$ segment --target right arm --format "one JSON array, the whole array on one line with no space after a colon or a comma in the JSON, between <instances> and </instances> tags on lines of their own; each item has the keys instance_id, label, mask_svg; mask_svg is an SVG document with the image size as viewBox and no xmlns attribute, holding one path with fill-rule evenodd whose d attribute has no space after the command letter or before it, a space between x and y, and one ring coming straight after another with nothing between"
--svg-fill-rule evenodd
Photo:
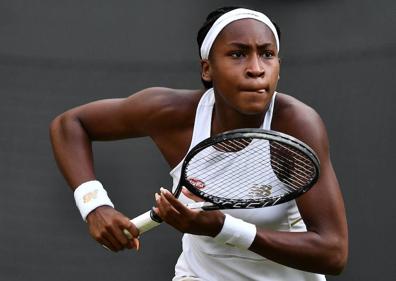
<instances>
[{"instance_id":1,"label":"right arm","mask_svg":"<svg viewBox=\"0 0 396 281\"><path fill-rule=\"evenodd\" d=\"M54 155L59 168L72 190L74 190L83 183L96 179L93 162L92 141L101 140L112 140L136 137L157 135L159 130L165 126L166 118L162 118L169 104L169 89L153 88L141 91L127 98L102 100L94 102L71 109L55 118L50 125L50 134ZM139 248L137 239L128 240L121 231L126 228L134 237L138 237L138 231L126 216L108 206L100 206L89 213L86 218L91 236L101 244L106 246L112 250L117 251L127 248Z\"/></svg>"}]
</instances>

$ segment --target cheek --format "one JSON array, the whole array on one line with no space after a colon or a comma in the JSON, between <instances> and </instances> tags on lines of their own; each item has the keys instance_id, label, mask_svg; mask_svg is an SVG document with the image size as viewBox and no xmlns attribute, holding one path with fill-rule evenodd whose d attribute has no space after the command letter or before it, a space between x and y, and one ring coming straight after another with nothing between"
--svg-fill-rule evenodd
<instances>
[{"instance_id":1,"label":"cheek","mask_svg":"<svg viewBox=\"0 0 396 281\"><path fill-rule=\"evenodd\" d=\"M273 87L276 88L279 78L280 73L280 69L279 65L276 65L270 68L269 69L266 74L267 74L268 78L271 82L270 83L275 86Z\"/></svg>"},{"instance_id":2,"label":"cheek","mask_svg":"<svg viewBox=\"0 0 396 281\"><path fill-rule=\"evenodd\" d=\"M240 79L240 75L235 67L225 65L222 69L214 71L212 74L212 79L213 85L216 85L220 87L230 87L236 84L239 79Z\"/></svg>"}]
</instances>

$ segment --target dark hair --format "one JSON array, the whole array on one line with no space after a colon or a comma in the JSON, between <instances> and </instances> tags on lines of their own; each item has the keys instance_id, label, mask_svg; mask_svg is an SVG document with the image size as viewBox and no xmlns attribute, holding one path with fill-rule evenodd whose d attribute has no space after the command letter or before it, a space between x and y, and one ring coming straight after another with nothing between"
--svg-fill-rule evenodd
<instances>
[{"instance_id":1,"label":"dark hair","mask_svg":"<svg viewBox=\"0 0 396 281\"><path fill-rule=\"evenodd\" d=\"M219 17L228 12L241 7L231 6L225 6L227 7L222 7L217 9L213 11L207 16L206 20L203 24L199 30L197 34L197 39L199 56L201 56L200 53L200 49L205 37L214 23ZM201 76L201 80L207 90L213 86L211 82L203 80ZM278 34L279 39L280 41L281 34L280 30L278 26L275 22L271 20L271 21L274 25Z\"/></svg>"}]
</instances>

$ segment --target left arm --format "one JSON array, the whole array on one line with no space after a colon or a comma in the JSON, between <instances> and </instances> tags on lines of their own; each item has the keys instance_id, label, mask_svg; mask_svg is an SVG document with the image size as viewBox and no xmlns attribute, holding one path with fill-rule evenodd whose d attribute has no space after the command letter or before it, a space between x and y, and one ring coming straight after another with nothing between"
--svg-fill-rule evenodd
<instances>
[{"instance_id":1,"label":"left arm","mask_svg":"<svg viewBox=\"0 0 396 281\"><path fill-rule=\"evenodd\" d=\"M328 156L321 155L321 174L319 179L315 186L308 192L296 200L302 217L307 228L307 232L285 232L273 231L262 229L258 231L255 240L249 249L272 260L279 263L302 270L327 274L339 274L343 269L346 263L348 250L348 240L347 227L343 200L335 174Z\"/></svg>"},{"instance_id":2,"label":"left arm","mask_svg":"<svg viewBox=\"0 0 396 281\"><path fill-rule=\"evenodd\" d=\"M257 234L249 250L278 263L301 270L326 274L339 274L343 269L346 263L348 252L348 239L346 218L343 200L336 176L330 160L328 139L325 127L319 116L311 109L305 106L297 105L297 113L294 107L291 113L284 114L278 123L283 125L274 127L278 130L294 136L311 146L317 154L321 163L320 177L314 187L308 192L296 200L302 217L307 227L307 232L286 232L263 229L257 229ZM215 237L220 231L224 222L224 216L220 211L201 212L188 209L168 192L162 192L157 197L157 213L168 223L182 232ZM283 117L290 122L282 122ZM289 115L295 116L292 120Z\"/></svg>"}]
</instances>

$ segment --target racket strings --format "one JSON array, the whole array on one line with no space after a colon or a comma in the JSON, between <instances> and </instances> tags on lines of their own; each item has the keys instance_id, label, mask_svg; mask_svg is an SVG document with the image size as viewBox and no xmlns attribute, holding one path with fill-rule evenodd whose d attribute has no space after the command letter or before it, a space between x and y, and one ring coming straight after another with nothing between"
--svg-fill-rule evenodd
<instances>
[{"instance_id":1,"label":"racket strings","mask_svg":"<svg viewBox=\"0 0 396 281\"><path fill-rule=\"evenodd\" d=\"M273 162L272 163L273 167L272 167L276 172L278 177L282 178L284 182L286 179L286 183L294 190L301 186L301 185L305 183L306 182L303 182L297 177L290 176L290 172L288 175L284 171L284 167L280 168L278 164ZM261 173L259 174L261 177L254 175L254 171L245 172L243 175L245 178L255 178L258 180L255 182L263 182L262 178L263 179L267 179L267 184L268 185L273 186L275 182L279 180L273 177L272 178L272 182L268 180L269 179L268 175L272 173L267 168L265 173ZM225 177L223 176L223 180L219 180L218 183L220 186L225 182L224 178L232 176L228 174L225 174ZM240 183L244 181L242 180L233 180L234 184L240 186ZM237 174L233 176L237 178L241 175ZM208 175L208 177L212 177L214 175ZM288 177L292 180L287 180L289 179L286 177ZM295 183L297 180L297 186ZM286 168L289 169L290 167ZM265 165L268 166L270 165Z\"/></svg>"},{"instance_id":2,"label":"racket strings","mask_svg":"<svg viewBox=\"0 0 396 281\"><path fill-rule=\"evenodd\" d=\"M242 139L235 139L229 140L213 145L213 147L217 150L224 152L235 152L243 150L246 147L251 143L253 139L251 138L244 138Z\"/></svg>"},{"instance_id":3,"label":"racket strings","mask_svg":"<svg viewBox=\"0 0 396 281\"><path fill-rule=\"evenodd\" d=\"M218 196L225 196L221 192L225 190L224 187L227 186L228 188L227 193L228 191L227 197L235 197L235 194L240 191L236 190L235 189L233 193L233 188L229 188L229 179L233 176L232 182L234 187L241 186L238 179L238 175L232 175L228 169L226 165L224 168L225 173L221 177L218 175L219 171L214 169L210 170L207 170L206 167L202 169L197 170L196 173L200 175L202 179L209 179L216 178L217 182L214 184L209 184L211 190L206 190L207 193L214 194ZM207 155L200 160L209 162L209 166L212 162L217 164L219 160L219 156L213 157ZM249 174L245 174L245 177L251 177L251 173L247 173ZM233 160L227 159L229 164Z\"/></svg>"},{"instance_id":4,"label":"racket strings","mask_svg":"<svg viewBox=\"0 0 396 281\"><path fill-rule=\"evenodd\" d=\"M232 174L237 180L234 182L238 185L236 188L241 186L241 185L245 180L245 178L252 179L252 182L257 182L252 184L254 190L258 190L261 183L265 182L267 187L272 187L277 185L274 183L278 183L278 179L273 176L272 170L267 168L271 166L269 160L268 153L266 154L266 158L261 158L258 153L256 153L258 149L263 149L259 148L255 148L257 149L252 149L251 154L256 156L252 159L252 162L257 162L255 161L260 159L263 170L249 169L238 174ZM225 181L220 181L219 184L223 183ZM233 170L229 172L236 172ZM241 177L241 173L244 175ZM274 190L275 192L278 190ZM244 165L243 163L240 164ZM240 169L237 170L240 171ZM238 192L238 190L235 191ZM232 194L235 195L235 193Z\"/></svg>"},{"instance_id":5,"label":"racket strings","mask_svg":"<svg viewBox=\"0 0 396 281\"><path fill-rule=\"evenodd\" d=\"M281 181L285 182L291 186L298 188L304 187L307 183L311 181L315 174L315 170L311 160L305 155L300 151L294 148L289 147L277 142L272 142L271 145L271 165L275 173L277 174Z\"/></svg>"},{"instance_id":6,"label":"racket strings","mask_svg":"<svg viewBox=\"0 0 396 281\"><path fill-rule=\"evenodd\" d=\"M255 182L263 182L260 180L254 180L257 176L254 171L249 171L242 173L237 173L233 170L228 170L225 166L221 177L212 173L202 174L202 171L196 173L201 173L203 178L212 179L210 178L216 177L217 179L216 183L211 183L211 185L209 181L208 188L204 191L209 194L214 195L221 197L247 199L249 199L253 197L257 197L257 194L252 194L255 190L260 191L260 188L266 188L262 186L260 186ZM274 186L274 182L279 181L274 179L271 181L268 179L268 169L266 169L267 172L260 174L264 177L267 177L267 182L266 180L268 186ZM250 178L254 178L248 184L245 180Z\"/></svg>"},{"instance_id":7,"label":"racket strings","mask_svg":"<svg viewBox=\"0 0 396 281\"><path fill-rule=\"evenodd\" d=\"M219 181L215 184L221 187L227 182L226 178L234 177L234 180L232 180L234 187L235 185L234 192L232 188L227 190L228 194L226 194L230 197L235 197L235 196L241 189L241 184L244 180L237 180L243 178L238 174L231 175L226 173L225 176L221 177L216 176L218 177L215 178L220 178L223 180L217 180ZM266 173L261 173L261 176L265 176L263 177L267 179L267 184L268 185L263 187L266 188L268 187L266 186L271 186L270 187L274 185L274 182L279 181L273 177L273 181L269 181L268 178L268 173L269 175L268 169L264 169L268 172ZM260 189L257 184L251 183L249 184L253 186L251 189L255 192L259 192L261 190ZM246 171L243 176L246 178L257 178L257 175L253 175L256 177L252 177L252 173L254 173L255 172L250 172L246 173ZM213 173L211 174L206 175L207 178L212 178L214 177ZM216 188L212 188L211 192L217 193ZM215 158L209 159L212 161L218 161L217 157ZM203 160L208 161L208 157L207 156L202 158ZM231 146L232 151L235 151L235 146ZM249 192L249 198L253 197L252 196L251 192ZM246 142L244 142L242 147L246 147ZM197 172L202 175L202 169ZM237 148L242 148L238 145L236 145ZM232 172L237 170L234 167L234 170L231 170ZM263 182L259 178L258 182ZM253 155L256 155L255 150ZM228 144L227 148L229 148L230 147ZM269 164L265 165L269 167ZM269 163L268 159L266 162ZM217 195L221 195L223 194L219 194Z\"/></svg>"},{"instance_id":8,"label":"racket strings","mask_svg":"<svg viewBox=\"0 0 396 281\"><path fill-rule=\"evenodd\" d=\"M281 180L285 180L289 184L298 188L304 185L311 180L313 176L315 171L311 161L306 156L301 154L301 152L295 150L278 143L272 143L272 147L276 147L271 152L274 157L272 157L271 162L273 168L275 173L278 174ZM289 156L285 156L282 152L278 153L279 146L286 151ZM288 167L288 169L284 169L284 167ZM310 165L306 164L309 163Z\"/></svg>"},{"instance_id":9,"label":"racket strings","mask_svg":"<svg viewBox=\"0 0 396 281\"><path fill-rule=\"evenodd\" d=\"M293 161L299 168L299 172L304 172L307 174L312 174L314 171L314 166L312 165L312 161L304 154L300 151L294 148L290 147L278 142L272 142L271 145L275 150L280 149L282 149L288 153L288 155L292 154ZM290 160L290 156L286 157L283 158Z\"/></svg>"},{"instance_id":10,"label":"racket strings","mask_svg":"<svg viewBox=\"0 0 396 281\"><path fill-rule=\"evenodd\" d=\"M300 152L285 145L274 141L269 142L266 140L254 140L251 138L229 140L217 144L200 152L191 161L186 172L187 178L198 179L204 183L204 192L210 195L226 198L235 198L244 199L272 197L290 193L303 187L312 176L314 171L307 157L303 157ZM193 186L195 182L190 182Z\"/></svg>"},{"instance_id":11,"label":"racket strings","mask_svg":"<svg viewBox=\"0 0 396 281\"><path fill-rule=\"evenodd\" d=\"M277 154L277 157L278 161L272 161L271 165L272 164L277 166L277 171L281 174L286 170L292 170L295 164L290 161L290 157L285 157L285 156L281 154ZM212 162L216 162L220 159L216 158L209 158L206 156L201 158L202 161ZM295 151L290 150L290 148L283 146L283 148L287 149L293 153L294 153L294 156L298 156L294 158L294 161L297 161L297 157L300 156L301 159L301 154L295 152ZM311 175L312 173L312 168L309 172L307 169L302 169L308 171ZM256 154L254 153L258 152L257 150L250 153ZM304 184L306 182L300 181L301 184ZM303 163L300 158L298 161ZM297 181L299 181L299 178L296 178ZM242 148L246 147L244 142L244 147ZM258 149L262 150L262 147ZM277 152L271 152L274 154ZM236 158L239 155L235 155ZM240 148L242 147L237 147Z\"/></svg>"}]
</instances>

